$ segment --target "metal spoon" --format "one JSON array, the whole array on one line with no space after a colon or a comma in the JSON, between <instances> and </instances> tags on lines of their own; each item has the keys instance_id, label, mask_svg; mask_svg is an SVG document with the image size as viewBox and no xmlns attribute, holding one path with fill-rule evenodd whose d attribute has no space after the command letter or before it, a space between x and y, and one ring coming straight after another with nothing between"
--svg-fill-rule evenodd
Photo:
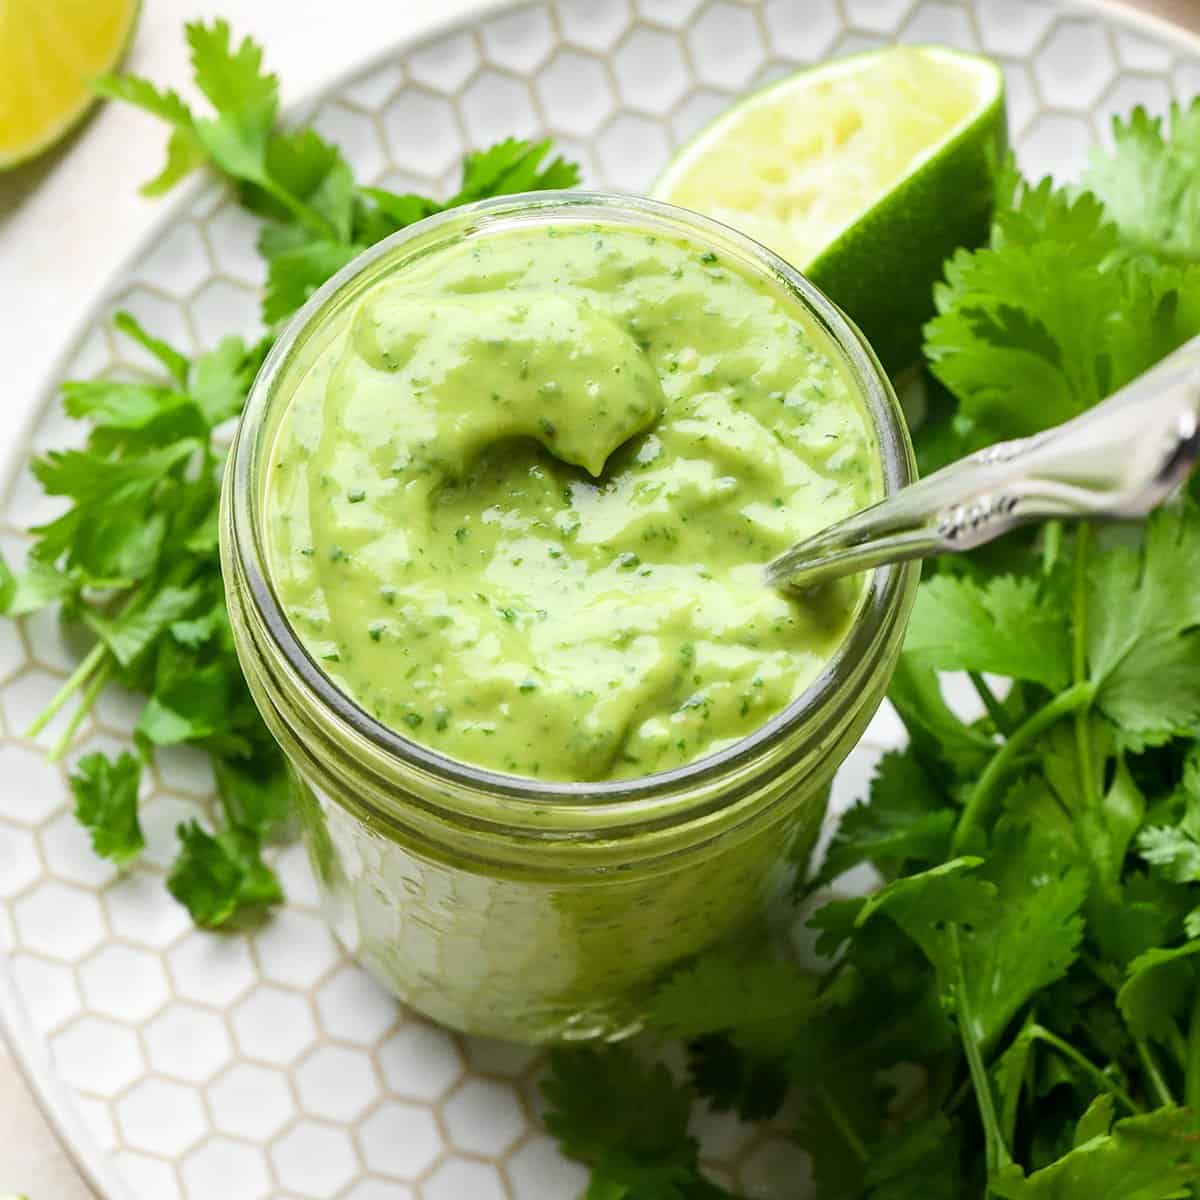
<instances>
[{"instance_id":1,"label":"metal spoon","mask_svg":"<svg viewBox=\"0 0 1200 1200\"><path fill-rule=\"evenodd\" d=\"M1073 420L1032 437L995 444L948 466L792 547L766 566L768 585L800 589L884 564L973 549L1018 526L1045 520L1086 517L1131 518L1144 516L1173 494L1200 459L1200 336L1100 404Z\"/></svg>"}]
</instances>

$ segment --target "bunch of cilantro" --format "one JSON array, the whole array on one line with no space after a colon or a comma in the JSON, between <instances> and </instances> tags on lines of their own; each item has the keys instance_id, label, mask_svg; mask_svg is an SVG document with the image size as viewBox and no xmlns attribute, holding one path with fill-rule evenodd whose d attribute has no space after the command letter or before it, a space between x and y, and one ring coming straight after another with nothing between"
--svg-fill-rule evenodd
<instances>
[{"instance_id":1,"label":"bunch of cilantro","mask_svg":"<svg viewBox=\"0 0 1200 1200\"><path fill-rule=\"evenodd\" d=\"M689 1122L696 1101L747 1120L776 1119L812 1157L817 1200L1159 1200L1200 1195L1200 509L1194 489L1140 526L1044 526L972 555L933 563L922 584L890 698L910 734L907 748L884 756L865 802L850 810L804 894L828 969L818 974L729 952L698 961L667 980L652 1006L651 1031L687 1045L687 1080L629 1048L557 1053L547 1085L547 1124L567 1153L592 1167L588 1200L716 1200L731 1194L706 1177ZM1163 123L1139 111L1115 126L1113 152L1095 151L1081 188L1026 183L1011 165L999 171L990 245L948 262L924 342L932 413L917 441L924 469L997 439L1030 434L1084 411L1200 332L1200 102ZM815 892L866 863L881 877L873 895L816 905ZM944 702L937 672L965 672L978 692L980 719L966 720Z\"/></svg>"},{"instance_id":2,"label":"bunch of cilantro","mask_svg":"<svg viewBox=\"0 0 1200 1200\"><path fill-rule=\"evenodd\" d=\"M252 919L283 898L279 882L262 855L266 843L286 830L289 808L285 765L251 700L235 655L219 569L217 537L218 493L230 427L274 338L270 332L252 344L231 336L193 359L149 334L127 313L118 313L115 328L144 347L163 369L157 379L68 381L61 389L65 411L90 427L85 448L49 452L32 463L43 489L69 504L62 516L34 529L28 564L16 573L0 558L0 613L16 618L52 605L90 640L90 651L29 731L32 737L65 708L71 714L51 754L61 756L106 686L116 684L145 696L130 751L114 759L95 752L81 758L69 777L79 817L97 853L123 866L135 860L144 846L138 811L142 769L158 747L191 745L210 756L220 798L220 820L208 828L195 821L179 826L179 853L167 884L198 925L214 928ZM202 164L212 166L238 189L239 202L265 219L258 245L268 264L261 318L268 331L290 316L319 285L366 247L417 220L451 206L493 195L573 185L579 180L575 165L548 157L550 145L509 140L465 158L460 191L447 201L359 186L339 150L310 128L284 128L279 124L277 78L263 70L261 49L248 38L235 46L225 21L186 26L196 86L212 105L211 115L194 113L176 93L129 76L101 79L99 91L142 107L171 125L166 166L143 190L160 195Z\"/></svg>"}]
</instances>

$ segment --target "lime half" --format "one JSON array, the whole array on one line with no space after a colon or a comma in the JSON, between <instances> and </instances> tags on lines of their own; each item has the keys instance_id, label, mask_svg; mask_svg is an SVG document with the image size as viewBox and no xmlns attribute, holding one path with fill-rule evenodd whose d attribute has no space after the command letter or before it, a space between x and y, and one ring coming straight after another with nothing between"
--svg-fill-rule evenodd
<instances>
[{"instance_id":1,"label":"lime half","mask_svg":"<svg viewBox=\"0 0 1200 1200\"><path fill-rule=\"evenodd\" d=\"M88 110L96 97L91 85L94 78L119 64L136 22L140 0L0 0L0 171L30 159L60 140Z\"/></svg>"},{"instance_id":2,"label":"lime half","mask_svg":"<svg viewBox=\"0 0 1200 1200\"><path fill-rule=\"evenodd\" d=\"M919 356L922 324L933 314L932 287L956 247L980 245L987 237L995 166L1007 145L1003 74L992 60L947 48L894 46L821 64L782 80L745 99L705 128L681 150L654 187L655 197L705 213L754 237L804 272L857 322L887 368L897 372Z\"/></svg>"}]
</instances>

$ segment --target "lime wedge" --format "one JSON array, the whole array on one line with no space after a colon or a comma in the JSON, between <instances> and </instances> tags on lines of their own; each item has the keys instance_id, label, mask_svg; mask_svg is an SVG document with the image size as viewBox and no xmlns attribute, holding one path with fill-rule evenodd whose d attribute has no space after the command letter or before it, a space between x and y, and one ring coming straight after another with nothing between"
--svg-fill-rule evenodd
<instances>
[{"instance_id":1,"label":"lime wedge","mask_svg":"<svg viewBox=\"0 0 1200 1200\"><path fill-rule=\"evenodd\" d=\"M63 138L95 101L91 80L119 64L136 22L140 0L0 0L0 171L34 157Z\"/></svg>"},{"instance_id":2,"label":"lime wedge","mask_svg":"<svg viewBox=\"0 0 1200 1200\"><path fill-rule=\"evenodd\" d=\"M918 358L922 325L933 313L932 284L941 277L943 263L958 246L978 246L987 238L994 169L1007 143L1003 74L991 60L947 48L895 46L821 64L782 80L740 102L709 125L680 151L654 187L655 197L708 214L754 237L801 270L857 322L888 370L897 371Z\"/></svg>"}]
</instances>

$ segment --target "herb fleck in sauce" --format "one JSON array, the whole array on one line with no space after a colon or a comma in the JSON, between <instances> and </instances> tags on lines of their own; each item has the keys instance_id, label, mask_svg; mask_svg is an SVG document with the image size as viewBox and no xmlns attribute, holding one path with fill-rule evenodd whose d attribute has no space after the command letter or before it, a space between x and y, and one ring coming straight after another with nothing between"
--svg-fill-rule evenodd
<instances>
[{"instance_id":1,"label":"herb fleck in sauce","mask_svg":"<svg viewBox=\"0 0 1200 1200\"><path fill-rule=\"evenodd\" d=\"M500 233L438 252L375 287L341 323L326 351L299 384L279 427L267 503L272 578L301 638L339 684L393 728L455 758L498 770L548 779L598 780L645 774L679 765L746 735L781 710L812 680L846 633L859 593L848 585L797 601L762 586L761 564L796 540L872 501L879 492L877 458L863 409L826 336L788 300L721 257L632 229L583 227Z\"/></svg>"}]
</instances>

